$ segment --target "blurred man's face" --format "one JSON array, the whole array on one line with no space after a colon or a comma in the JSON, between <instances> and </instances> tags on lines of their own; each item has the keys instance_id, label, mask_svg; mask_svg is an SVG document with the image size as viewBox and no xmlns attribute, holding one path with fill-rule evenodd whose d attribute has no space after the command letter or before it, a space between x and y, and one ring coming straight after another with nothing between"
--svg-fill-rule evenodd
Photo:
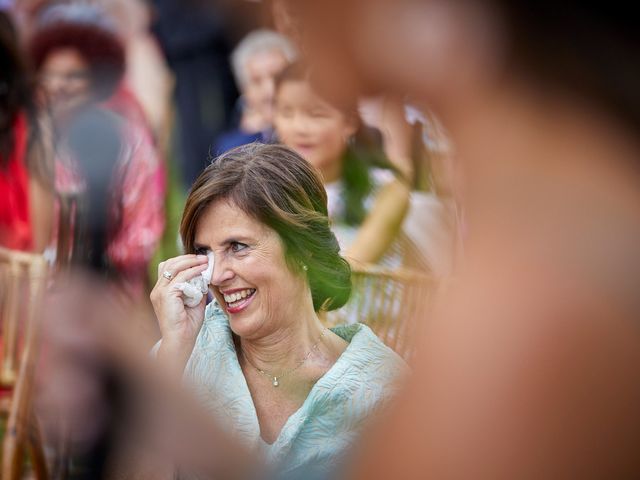
<instances>
[{"instance_id":1,"label":"blurred man's face","mask_svg":"<svg viewBox=\"0 0 640 480\"><path fill-rule=\"evenodd\" d=\"M278 48L257 53L248 58L244 65L246 77L246 82L243 90L247 108L261 115L268 124L272 123L273 111L273 100L275 88L275 78L286 66L288 62L283 53Z\"/></svg>"},{"instance_id":2,"label":"blurred man's face","mask_svg":"<svg viewBox=\"0 0 640 480\"><path fill-rule=\"evenodd\" d=\"M86 61L76 50L69 48L55 50L49 54L44 63L41 70L42 85L55 115L67 113L89 102L90 98L91 85L89 67Z\"/></svg>"}]
</instances>

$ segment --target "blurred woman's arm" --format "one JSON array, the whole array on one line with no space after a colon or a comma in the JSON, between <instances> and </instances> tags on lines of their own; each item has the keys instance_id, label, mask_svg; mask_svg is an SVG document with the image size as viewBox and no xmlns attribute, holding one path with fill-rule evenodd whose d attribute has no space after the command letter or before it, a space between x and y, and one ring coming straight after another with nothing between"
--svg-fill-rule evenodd
<instances>
[{"instance_id":1,"label":"blurred woman's arm","mask_svg":"<svg viewBox=\"0 0 640 480\"><path fill-rule=\"evenodd\" d=\"M405 178L413 181L415 175L412 154L412 128L406 118L404 102L397 98L384 98L381 109L379 123L378 127L382 134L385 154L389 160Z\"/></svg>"},{"instance_id":2,"label":"blurred woman's arm","mask_svg":"<svg viewBox=\"0 0 640 480\"><path fill-rule=\"evenodd\" d=\"M395 179L383 187L376 196L374 204L358 231L356 238L344 256L353 264L366 263L375 263L380 259L396 237L401 227L404 218L408 209L410 189L406 183L399 179Z\"/></svg>"},{"instance_id":3,"label":"blurred woman's arm","mask_svg":"<svg viewBox=\"0 0 640 480\"><path fill-rule=\"evenodd\" d=\"M33 250L36 252L42 252L49 245L51 241L54 211L53 208L55 201L53 191L37 179L32 177L29 182L30 198L30 217L32 222L33 234Z\"/></svg>"},{"instance_id":4,"label":"blurred woman's arm","mask_svg":"<svg viewBox=\"0 0 640 480\"><path fill-rule=\"evenodd\" d=\"M30 210L33 238L33 251L42 252L52 243L55 197L54 172L54 157L55 153L53 125L49 116L45 113L40 113L32 120L34 129L36 133L33 143L29 150L29 160L30 178L29 182Z\"/></svg>"}]
</instances>

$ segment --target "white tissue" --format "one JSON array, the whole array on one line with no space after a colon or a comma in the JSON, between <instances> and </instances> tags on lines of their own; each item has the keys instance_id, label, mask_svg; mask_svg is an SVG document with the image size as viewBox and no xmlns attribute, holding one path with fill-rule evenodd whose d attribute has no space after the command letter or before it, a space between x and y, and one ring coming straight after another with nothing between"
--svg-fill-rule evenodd
<instances>
[{"instance_id":1,"label":"white tissue","mask_svg":"<svg viewBox=\"0 0 640 480\"><path fill-rule=\"evenodd\" d=\"M189 307L194 307L200 304L204 295L207 293L214 267L215 262L214 253L210 251L207 255L208 259L208 264L207 269L198 276L195 277L187 282L181 282L176 284L173 288L182 292L183 300L184 304Z\"/></svg>"}]
</instances>

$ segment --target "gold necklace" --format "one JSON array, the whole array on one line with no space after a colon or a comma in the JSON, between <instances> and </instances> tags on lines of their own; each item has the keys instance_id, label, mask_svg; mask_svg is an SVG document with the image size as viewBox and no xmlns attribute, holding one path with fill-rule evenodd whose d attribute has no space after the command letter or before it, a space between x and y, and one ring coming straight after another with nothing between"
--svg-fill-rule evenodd
<instances>
[{"instance_id":1,"label":"gold necklace","mask_svg":"<svg viewBox=\"0 0 640 480\"><path fill-rule=\"evenodd\" d=\"M328 329L324 328L318 339L305 356L295 367L279 375L273 375L259 368L251 362L246 354L242 348L241 349L242 354L246 361L261 374L265 376L269 377L271 382L274 387L279 387L279 380L289 375L295 371L305 363L311 355L313 351L317 350L321 340L324 336Z\"/></svg>"}]
</instances>

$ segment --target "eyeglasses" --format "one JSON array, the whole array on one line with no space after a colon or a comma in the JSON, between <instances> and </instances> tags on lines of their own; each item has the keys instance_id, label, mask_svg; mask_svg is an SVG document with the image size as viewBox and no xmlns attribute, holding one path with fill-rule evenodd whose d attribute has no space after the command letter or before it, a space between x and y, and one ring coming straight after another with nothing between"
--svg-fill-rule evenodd
<instances>
[{"instance_id":1,"label":"eyeglasses","mask_svg":"<svg viewBox=\"0 0 640 480\"><path fill-rule=\"evenodd\" d=\"M57 81L61 81L71 83L87 82L90 78L90 72L86 70L71 70L73 71L64 72L46 71L41 74L40 78L43 83L49 83Z\"/></svg>"}]
</instances>

